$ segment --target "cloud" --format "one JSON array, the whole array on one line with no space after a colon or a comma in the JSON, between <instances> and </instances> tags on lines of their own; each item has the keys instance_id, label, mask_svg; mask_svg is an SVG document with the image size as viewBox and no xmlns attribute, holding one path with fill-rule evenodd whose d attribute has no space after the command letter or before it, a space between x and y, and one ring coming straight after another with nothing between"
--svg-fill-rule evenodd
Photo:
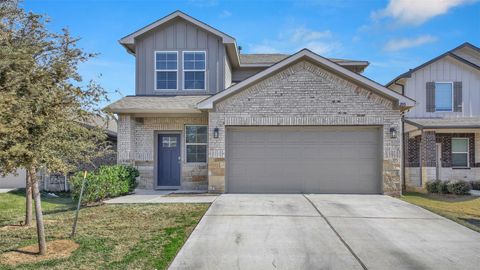
<instances>
[{"instance_id":1,"label":"cloud","mask_svg":"<svg viewBox=\"0 0 480 270\"><path fill-rule=\"evenodd\" d=\"M432 18L446 13L453 8L465 4L476 2L477 0L390 0L386 8L381 10L375 11L371 14L372 19L377 20L387 17L390 17L400 24L407 25L420 25Z\"/></svg>"},{"instance_id":2,"label":"cloud","mask_svg":"<svg viewBox=\"0 0 480 270\"><path fill-rule=\"evenodd\" d=\"M388 52L392 52L419 46L429 43L436 42L437 38L430 35L423 35L415 38L411 38L393 39L389 40L385 45L383 49Z\"/></svg>"},{"instance_id":3,"label":"cloud","mask_svg":"<svg viewBox=\"0 0 480 270\"><path fill-rule=\"evenodd\" d=\"M333 40L332 34L330 30L321 31L317 31L302 27L297 27L286 31L279 34L277 39L268 39L263 41L259 44L249 45L249 52L254 53L292 53L300 50L304 48L307 48L319 54L326 54L336 50L341 47L340 43Z\"/></svg>"},{"instance_id":4,"label":"cloud","mask_svg":"<svg viewBox=\"0 0 480 270\"><path fill-rule=\"evenodd\" d=\"M232 14L230 11L226 10L222 10L222 11L219 16L221 18L226 18L231 16Z\"/></svg>"}]
</instances>

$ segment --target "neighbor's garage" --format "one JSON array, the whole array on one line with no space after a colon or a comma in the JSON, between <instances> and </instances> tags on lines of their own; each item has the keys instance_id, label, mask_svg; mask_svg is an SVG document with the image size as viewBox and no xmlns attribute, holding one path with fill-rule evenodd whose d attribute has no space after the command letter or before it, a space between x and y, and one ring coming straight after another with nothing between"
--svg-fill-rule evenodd
<instances>
[{"instance_id":1,"label":"neighbor's garage","mask_svg":"<svg viewBox=\"0 0 480 270\"><path fill-rule=\"evenodd\" d=\"M380 127L357 127L227 127L226 149L227 167L226 192L233 193L357 193L370 194L381 193L382 189L381 172L381 151L382 139Z\"/></svg>"}]
</instances>

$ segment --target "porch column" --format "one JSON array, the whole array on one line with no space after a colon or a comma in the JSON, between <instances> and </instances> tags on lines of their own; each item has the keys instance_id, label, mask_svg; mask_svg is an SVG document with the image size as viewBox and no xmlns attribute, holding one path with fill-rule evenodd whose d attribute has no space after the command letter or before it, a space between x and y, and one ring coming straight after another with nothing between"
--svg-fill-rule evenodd
<instances>
[{"instance_id":1,"label":"porch column","mask_svg":"<svg viewBox=\"0 0 480 270\"><path fill-rule=\"evenodd\" d=\"M129 164L134 165L135 159L134 161L135 147L135 127L136 123L134 117L130 115L126 115L120 114L119 116L118 125L117 152L118 150L117 159L117 164Z\"/></svg>"},{"instance_id":2,"label":"porch column","mask_svg":"<svg viewBox=\"0 0 480 270\"><path fill-rule=\"evenodd\" d=\"M428 181L435 180L436 176L436 136L434 131L422 131L421 139L420 144L420 159L421 173L422 187L426 189L426 182Z\"/></svg>"},{"instance_id":3,"label":"porch column","mask_svg":"<svg viewBox=\"0 0 480 270\"><path fill-rule=\"evenodd\" d=\"M475 144L475 167L480 167L480 131L475 133L475 140L474 138Z\"/></svg>"}]
</instances>

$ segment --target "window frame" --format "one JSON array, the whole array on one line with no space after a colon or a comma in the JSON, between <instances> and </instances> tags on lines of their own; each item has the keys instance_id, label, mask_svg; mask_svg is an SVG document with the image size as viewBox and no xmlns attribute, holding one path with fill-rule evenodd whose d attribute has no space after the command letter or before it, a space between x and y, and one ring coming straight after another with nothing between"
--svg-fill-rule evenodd
<instances>
[{"instance_id":1,"label":"window frame","mask_svg":"<svg viewBox=\"0 0 480 270\"><path fill-rule=\"evenodd\" d=\"M470 146L470 138L460 137L452 137L452 145L451 150L452 158L452 168L470 168L470 152L469 154ZM453 154L466 154L467 159L466 157L467 162L466 166L454 166L453 163ZM466 145L466 152L454 152L453 149L453 140L466 140L467 144Z\"/></svg>"},{"instance_id":2,"label":"window frame","mask_svg":"<svg viewBox=\"0 0 480 270\"><path fill-rule=\"evenodd\" d=\"M154 90L157 91L178 91L179 71L179 55L178 51L167 51L158 50L154 51L154 59L153 63L154 67ZM166 71L166 72L170 71L175 71L176 73L176 85L175 89L163 89L157 88L157 72L160 71ZM156 57L157 53L175 53L177 62L176 68L175 70L163 69L157 69L156 62Z\"/></svg>"},{"instance_id":3,"label":"window frame","mask_svg":"<svg viewBox=\"0 0 480 270\"><path fill-rule=\"evenodd\" d=\"M435 95L435 101L434 99L435 107L435 113L445 113L454 112L454 83L451 81L435 81L434 83L435 89L434 87ZM437 110L436 102L437 94L437 84L450 84L451 86L451 110Z\"/></svg>"},{"instance_id":4,"label":"window frame","mask_svg":"<svg viewBox=\"0 0 480 270\"><path fill-rule=\"evenodd\" d=\"M182 83L182 89L185 91L206 91L207 77L207 54L206 50L196 50L194 51L182 51L182 76L183 74ZM185 63L185 53L200 53L198 52L203 52L205 56L205 65L203 70L195 70L187 69L187 71L184 67ZM197 71L203 71L204 73L204 88L202 89L185 89L185 73L188 72L194 72Z\"/></svg>"},{"instance_id":5,"label":"window frame","mask_svg":"<svg viewBox=\"0 0 480 270\"><path fill-rule=\"evenodd\" d=\"M184 130L185 134L184 138L185 148L184 152L185 156L185 163L192 164L207 164L208 162L208 134L209 130L208 129L208 125L192 124L187 124L189 125L185 125ZM187 127L205 127L207 128L207 132L206 136L207 140L205 143L187 143ZM205 145L206 147L206 151L205 156L206 154L206 158L205 162L189 162L188 159L188 154L187 147L189 145Z\"/></svg>"}]
</instances>

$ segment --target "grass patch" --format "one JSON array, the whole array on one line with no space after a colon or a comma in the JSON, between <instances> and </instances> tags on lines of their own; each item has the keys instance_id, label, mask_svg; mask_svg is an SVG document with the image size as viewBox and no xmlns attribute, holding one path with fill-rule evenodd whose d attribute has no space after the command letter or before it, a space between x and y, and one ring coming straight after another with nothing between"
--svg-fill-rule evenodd
<instances>
[{"instance_id":1,"label":"grass patch","mask_svg":"<svg viewBox=\"0 0 480 270\"><path fill-rule=\"evenodd\" d=\"M16 267L0 264L0 270L17 269L166 269L191 232L204 214L208 208L209 204L145 204L141 205L103 205L81 209L75 241L79 244L79 248L73 252L71 256L67 258L54 259L40 262L20 265ZM72 204L62 204L62 198L54 198L59 200L57 206L51 205L51 212L45 216L47 241L66 239L70 235L74 213L71 209ZM0 254L36 243L36 234L35 227L4 226L0 228ZM14 220L23 218L24 201L18 210L7 209L1 202L4 194L0 194L0 215L7 224ZM12 193L6 196L11 197Z\"/></svg>"},{"instance_id":2,"label":"grass patch","mask_svg":"<svg viewBox=\"0 0 480 270\"><path fill-rule=\"evenodd\" d=\"M419 206L450 219L475 231L480 232L480 197L468 196L443 195L437 194L425 194L412 192L408 192L400 198L408 202Z\"/></svg>"},{"instance_id":3,"label":"grass patch","mask_svg":"<svg viewBox=\"0 0 480 270\"><path fill-rule=\"evenodd\" d=\"M25 214L25 189L20 189L0 194L0 226L11 225L18 225L24 220ZM63 193L55 193L60 197L53 197L42 195L42 210L45 215L73 209L75 206L69 194ZM35 211L33 206L33 216L35 216Z\"/></svg>"}]
</instances>

